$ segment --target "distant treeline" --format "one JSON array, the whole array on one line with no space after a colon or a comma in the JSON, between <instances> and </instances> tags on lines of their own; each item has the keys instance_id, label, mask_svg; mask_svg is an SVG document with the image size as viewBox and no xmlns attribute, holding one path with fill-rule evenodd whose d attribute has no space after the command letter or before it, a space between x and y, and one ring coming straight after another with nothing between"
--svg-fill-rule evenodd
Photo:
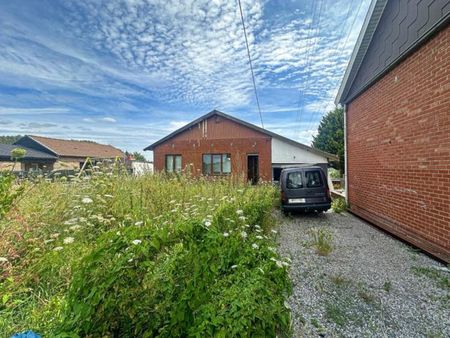
<instances>
[{"instance_id":1,"label":"distant treeline","mask_svg":"<svg viewBox=\"0 0 450 338\"><path fill-rule=\"evenodd\" d=\"M4 136L0 136L0 144L12 144L18 140L23 136L21 135L6 135Z\"/></svg>"}]
</instances>

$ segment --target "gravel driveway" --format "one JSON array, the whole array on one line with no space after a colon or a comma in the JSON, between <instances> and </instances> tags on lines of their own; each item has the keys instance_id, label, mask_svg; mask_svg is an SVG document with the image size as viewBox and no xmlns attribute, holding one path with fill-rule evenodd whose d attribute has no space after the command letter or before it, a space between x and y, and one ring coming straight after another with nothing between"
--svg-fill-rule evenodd
<instances>
[{"instance_id":1,"label":"gravel driveway","mask_svg":"<svg viewBox=\"0 0 450 338\"><path fill-rule=\"evenodd\" d=\"M291 275L293 283L293 294L289 300L292 311L294 337L450 337L450 300L449 273L441 270L445 266L349 214L324 213L320 214L298 215L291 217L282 217L279 240L281 254L292 258ZM333 251L327 256L320 256L312 245L311 228L327 229L333 235Z\"/></svg>"}]
</instances>

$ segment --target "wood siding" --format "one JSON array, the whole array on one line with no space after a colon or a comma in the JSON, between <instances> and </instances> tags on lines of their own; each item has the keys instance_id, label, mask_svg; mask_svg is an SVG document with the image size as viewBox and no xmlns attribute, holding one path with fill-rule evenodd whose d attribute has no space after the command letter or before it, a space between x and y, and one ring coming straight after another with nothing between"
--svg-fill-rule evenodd
<instances>
[{"instance_id":1,"label":"wood siding","mask_svg":"<svg viewBox=\"0 0 450 338\"><path fill-rule=\"evenodd\" d=\"M202 154L213 153L219 154L224 153L231 154L231 158L232 174L247 175L247 154L259 154L259 166L260 178L265 181L271 181L271 137L230 120L220 116L212 116L209 118L200 122L191 128L156 146L154 150L154 161L155 171L161 171L165 169L165 155L172 154L182 155L182 167L189 170L195 175L202 175Z\"/></svg>"}]
</instances>

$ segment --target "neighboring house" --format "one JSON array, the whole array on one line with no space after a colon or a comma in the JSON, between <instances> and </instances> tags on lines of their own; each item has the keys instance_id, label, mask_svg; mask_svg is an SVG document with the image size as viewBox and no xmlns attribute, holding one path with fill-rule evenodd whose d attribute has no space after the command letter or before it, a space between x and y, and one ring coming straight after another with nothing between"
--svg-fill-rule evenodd
<instances>
[{"instance_id":1,"label":"neighboring house","mask_svg":"<svg viewBox=\"0 0 450 338\"><path fill-rule=\"evenodd\" d=\"M125 154L120 150L110 145L105 145L90 141L85 141L67 140L27 135L18 140L14 145L29 148L58 157L57 160L51 169L80 169L88 157L95 162L109 159L113 160L117 158L125 160Z\"/></svg>"},{"instance_id":2,"label":"neighboring house","mask_svg":"<svg viewBox=\"0 0 450 338\"><path fill-rule=\"evenodd\" d=\"M16 145L4 144L0 144L0 170L12 170L13 166L17 171L22 170L22 171L37 170L50 171L57 159L57 157L53 155L33 149L21 146ZM12 149L21 148L25 150L26 152L25 156L19 160L15 167L14 166L14 162L11 156Z\"/></svg>"},{"instance_id":3,"label":"neighboring house","mask_svg":"<svg viewBox=\"0 0 450 338\"><path fill-rule=\"evenodd\" d=\"M278 180L282 168L292 166L304 164L311 164L320 165L326 172L329 161L338 161L336 156L307 146L218 111L214 110L190 123L144 149L154 151L154 167L155 171L165 170L169 172L187 170L196 175L224 175L233 174L242 175L249 181L256 182L260 179L265 181Z\"/></svg>"},{"instance_id":4,"label":"neighboring house","mask_svg":"<svg viewBox=\"0 0 450 338\"><path fill-rule=\"evenodd\" d=\"M373 0L335 102L345 106L346 132L347 196L352 212L446 261L450 262L450 25L450 2L446 0Z\"/></svg>"}]
</instances>

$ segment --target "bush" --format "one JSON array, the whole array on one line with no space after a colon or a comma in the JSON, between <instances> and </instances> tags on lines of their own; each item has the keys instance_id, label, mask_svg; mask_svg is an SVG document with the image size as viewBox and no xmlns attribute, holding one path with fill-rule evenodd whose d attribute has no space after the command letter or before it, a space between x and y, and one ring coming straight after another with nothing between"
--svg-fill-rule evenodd
<instances>
[{"instance_id":1,"label":"bush","mask_svg":"<svg viewBox=\"0 0 450 338\"><path fill-rule=\"evenodd\" d=\"M336 213L341 213L347 209L347 205L345 199L341 198L335 198L332 202L331 206L333 211Z\"/></svg>"},{"instance_id":2,"label":"bush","mask_svg":"<svg viewBox=\"0 0 450 338\"><path fill-rule=\"evenodd\" d=\"M0 221L10 209L15 199L21 195L23 191L23 186L14 186L15 177L11 174L4 173L0 173Z\"/></svg>"},{"instance_id":3,"label":"bush","mask_svg":"<svg viewBox=\"0 0 450 338\"><path fill-rule=\"evenodd\" d=\"M12 333L31 328L45 336L75 337L80 336L119 336L123 337L148 336L289 336L290 313L283 303L291 289L288 274L288 260L278 257L275 241L270 231L274 224L271 214L277 190L270 186L248 186L224 180L194 180L183 176L169 177L156 175L135 178L99 172L91 177L70 182L40 182L27 199L20 202L17 212L21 217L14 217L8 226L0 221L0 229L5 229L5 235L0 241L0 257L15 251L14 266L8 282L0 280L0 293L7 293L9 298L0 309L0 332ZM14 229L25 229L19 242Z\"/></svg>"}]
</instances>

